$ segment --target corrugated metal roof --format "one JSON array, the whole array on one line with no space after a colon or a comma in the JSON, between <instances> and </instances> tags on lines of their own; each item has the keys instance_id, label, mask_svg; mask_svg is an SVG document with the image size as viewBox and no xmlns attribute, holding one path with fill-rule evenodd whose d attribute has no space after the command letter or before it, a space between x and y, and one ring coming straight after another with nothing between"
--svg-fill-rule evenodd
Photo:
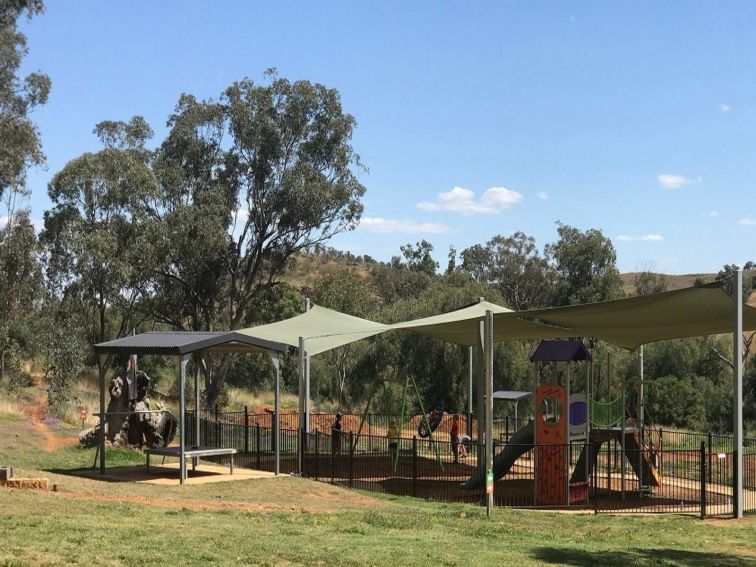
<instances>
[{"instance_id":1,"label":"corrugated metal roof","mask_svg":"<svg viewBox=\"0 0 756 567\"><path fill-rule=\"evenodd\" d=\"M137 354L182 355L205 350L219 352L283 352L288 348L284 344L241 334L241 333L224 331L214 332L199 331L197 332L149 332L105 342L95 345L95 352L103 354Z\"/></svg>"}]
</instances>

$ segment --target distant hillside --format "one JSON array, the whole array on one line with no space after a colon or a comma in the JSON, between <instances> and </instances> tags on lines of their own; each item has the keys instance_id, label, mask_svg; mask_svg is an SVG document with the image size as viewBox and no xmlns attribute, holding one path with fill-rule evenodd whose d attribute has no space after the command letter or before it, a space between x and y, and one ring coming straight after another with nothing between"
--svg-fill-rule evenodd
<instances>
[{"instance_id":1,"label":"distant hillside","mask_svg":"<svg viewBox=\"0 0 756 567\"><path fill-rule=\"evenodd\" d=\"M667 281L669 291L693 286L697 280L701 280L705 282L710 282L715 280L717 273L699 273L695 274L672 275L663 274ZM628 273L624 273L620 275L623 283L623 289L628 294L634 294L635 290L635 278L641 272L632 272Z\"/></svg>"},{"instance_id":2,"label":"distant hillside","mask_svg":"<svg viewBox=\"0 0 756 567\"><path fill-rule=\"evenodd\" d=\"M318 276L340 267L348 267L366 276L374 262L371 258L367 259L338 251L334 251L323 254L302 253L297 256L293 265L282 279L296 287L306 286L311 287ZM695 273L677 275L663 274L667 281L668 290L674 290L693 286L696 281L711 282L716 279L716 273ZM639 272L620 273L624 292L630 296L635 294L635 279ZM756 270L744 273L744 281L756 277ZM749 301L752 305L756 305L756 292L753 293Z\"/></svg>"}]
</instances>

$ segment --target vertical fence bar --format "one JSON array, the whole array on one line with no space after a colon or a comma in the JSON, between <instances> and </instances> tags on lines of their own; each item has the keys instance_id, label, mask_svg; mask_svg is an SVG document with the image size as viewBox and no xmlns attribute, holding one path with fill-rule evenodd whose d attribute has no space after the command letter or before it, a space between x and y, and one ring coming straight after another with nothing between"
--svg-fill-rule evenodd
<instances>
[{"instance_id":1,"label":"vertical fence bar","mask_svg":"<svg viewBox=\"0 0 756 567\"><path fill-rule=\"evenodd\" d=\"M248 408L245 404L244 409L244 452L247 453L249 452L249 419Z\"/></svg>"},{"instance_id":2,"label":"vertical fence bar","mask_svg":"<svg viewBox=\"0 0 756 567\"><path fill-rule=\"evenodd\" d=\"M708 458L708 482L711 483L712 481L712 469L713 467L710 460L713 454L712 447L712 434L713 433L709 432L707 442L708 440L708 449L707 451L708 455L707 460Z\"/></svg>"},{"instance_id":3,"label":"vertical fence bar","mask_svg":"<svg viewBox=\"0 0 756 567\"><path fill-rule=\"evenodd\" d=\"M707 461L706 445L704 441L702 441L700 447L700 518L705 520L706 510L706 470L707 466L706 459Z\"/></svg>"},{"instance_id":4,"label":"vertical fence bar","mask_svg":"<svg viewBox=\"0 0 756 567\"><path fill-rule=\"evenodd\" d=\"M317 428L315 428L315 472L314 470L315 476L315 480L319 480L319 444L320 446L319 437L319 432Z\"/></svg>"},{"instance_id":5,"label":"vertical fence bar","mask_svg":"<svg viewBox=\"0 0 756 567\"><path fill-rule=\"evenodd\" d=\"M413 435L412 444L412 495L416 497L418 494L418 460L417 437Z\"/></svg>"},{"instance_id":6,"label":"vertical fence bar","mask_svg":"<svg viewBox=\"0 0 756 567\"><path fill-rule=\"evenodd\" d=\"M349 489L354 488L354 464L355 452L353 436L353 432L351 430L349 433L349 445L350 449L349 454Z\"/></svg>"},{"instance_id":7,"label":"vertical fence bar","mask_svg":"<svg viewBox=\"0 0 756 567\"><path fill-rule=\"evenodd\" d=\"M261 444L260 427L259 422L255 424L256 434L256 467L259 471L261 463L261 451L260 442Z\"/></svg>"}]
</instances>

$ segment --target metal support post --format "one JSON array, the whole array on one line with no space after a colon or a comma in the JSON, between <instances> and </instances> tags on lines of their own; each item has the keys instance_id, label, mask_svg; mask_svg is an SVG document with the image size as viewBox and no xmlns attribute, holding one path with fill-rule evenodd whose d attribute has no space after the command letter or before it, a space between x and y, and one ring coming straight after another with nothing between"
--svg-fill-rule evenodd
<instances>
[{"instance_id":1,"label":"metal support post","mask_svg":"<svg viewBox=\"0 0 756 567\"><path fill-rule=\"evenodd\" d=\"M494 326L493 312L487 309L485 319L484 330L485 338L484 345L485 367L485 439L487 498L486 499L486 514L490 517L493 506L493 386L493 364Z\"/></svg>"},{"instance_id":2,"label":"metal support post","mask_svg":"<svg viewBox=\"0 0 756 567\"><path fill-rule=\"evenodd\" d=\"M305 353L305 338L300 336L299 339L299 373L300 377L299 398L299 410L300 414L299 429L306 432L308 431L307 422L309 421L307 411L307 403L305 383L307 378L306 374ZM298 470L301 471L303 463L304 443L306 439L306 435L301 435L298 450Z\"/></svg>"},{"instance_id":3,"label":"metal support post","mask_svg":"<svg viewBox=\"0 0 756 567\"><path fill-rule=\"evenodd\" d=\"M185 398L186 376L186 367L189 359L189 355L183 355L178 358L179 374L179 414L178 418L179 424L179 451L180 461L179 465L180 475L180 484L185 485L187 473L186 464L186 407Z\"/></svg>"},{"instance_id":4,"label":"metal support post","mask_svg":"<svg viewBox=\"0 0 756 567\"><path fill-rule=\"evenodd\" d=\"M639 351L639 390L638 426L639 443L638 466L638 471L640 471L639 486L639 496L643 497L643 462L644 440L645 440L644 431L645 412L644 403L644 346L640 344Z\"/></svg>"},{"instance_id":5,"label":"metal support post","mask_svg":"<svg viewBox=\"0 0 756 567\"><path fill-rule=\"evenodd\" d=\"M472 346L467 348L468 356L468 397L467 434L472 440L473 436L473 426L472 421L473 411L473 371L474 373L473 364L474 355Z\"/></svg>"},{"instance_id":6,"label":"metal support post","mask_svg":"<svg viewBox=\"0 0 756 567\"><path fill-rule=\"evenodd\" d=\"M735 518L742 518L744 510L743 501L743 461L742 457L743 445L743 323L742 315L743 311L743 283L742 270L739 268L735 270L732 288L734 309L733 353L734 389L734 458L733 462L734 472L733 501Z\"/></svg>"},{"instance_id":7,"label":"metal support post","mask_svg":"<svg viewBox=\"0 0 756 567\"><path fill-rule=\"evenodd\" d=\"M105 384L106 366L108 358L106 354L98 354L99 380L99 397L100 407L99 414L100 424L98 444L99 456L100 474L105 474L105 426L107 422L105 402Z\"/></svg>"},{"instance_id":8,"label":"metal support post","mask_svg":"<svg viewBox=\"0 0 756 567\"><path fill-rule=\"evenodd\" d=\"M271 358L275 368L275 381L274 404L274 418L275 420L273 433L273 440L275 445L274 454L274 471L275 475L279 475L280 469L280 363L278 353L271 353Z\"/></svg>"}]
</instances>

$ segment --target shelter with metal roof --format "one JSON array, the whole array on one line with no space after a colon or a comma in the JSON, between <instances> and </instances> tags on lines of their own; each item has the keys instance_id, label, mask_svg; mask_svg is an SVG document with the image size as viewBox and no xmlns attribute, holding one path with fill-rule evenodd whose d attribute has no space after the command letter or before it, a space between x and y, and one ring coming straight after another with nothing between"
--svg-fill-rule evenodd
<instances>
[{"instance_id":1,"label":"shelter with metal roof","mask_svg":"<svg viewBox=\"0 0 756 567\"><path fill-rule=\"evenodd\" d=\"M234 353L266 353L271 357L276 372L275 383L275 412L277 416L280 409L280 374L279 355L287 349L286 345L275 341L261 339L236 332L149 332L97 344L94 349L98 359L100 406L99 457L100 473L105 474L105 420L106 414L105 391L105 379L108 358L112 355L155 355L176 356L179 372L179 449L177 455L180 459L179 470L180 484L185 484L187 473L186 462L185 397L186 369L190 356L194 358L195 376L195 439L199 439L200 423L199 376L204 353L209 352ZM276 444L275 459L275 472L278 473L279 455L279 444ZM279 436L278 421L276 418L276 430L273 435Z\"/></svg>"}]
</instances>

